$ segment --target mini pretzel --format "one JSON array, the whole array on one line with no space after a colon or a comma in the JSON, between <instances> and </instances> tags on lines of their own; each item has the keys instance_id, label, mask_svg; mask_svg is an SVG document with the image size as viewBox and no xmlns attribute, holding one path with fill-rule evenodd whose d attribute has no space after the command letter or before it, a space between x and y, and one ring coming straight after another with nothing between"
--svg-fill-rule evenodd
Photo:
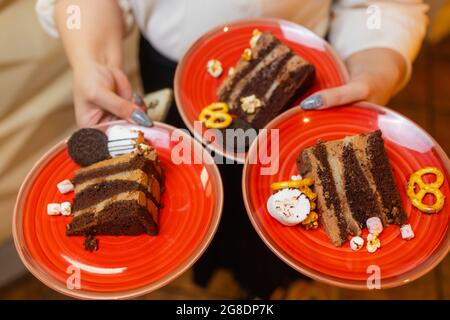
<instances>
[{"instance_id":1,"label":"mini pretzel","mask_svg":"<svg viewBox=\"0 0 450 320\"><path fill-rule=\"evenodd\" d=\"M441 187L444 181L444 175L438 168L434 167L427 167L421 169L417 171L411 175L407 187L407 194L413 206L417 208L421 211L428 214L435 213L441 210L444 205L445 197L439 188ZM423 203L423 199L426 194L433 194L435 198L435 202L431 205L427 205ZM429 183L425 183L423 180L423 176L427 174L434 174L436 177L436 181ZM416 194L415 190L415 185L418 185L419 190Z\"/></svg>"},{"instance_id":2,"label":"mini pretzel","mask_svg":"<svg viewBox=\"0 0 450 320\"><path fill-rule=\"evenodd\" d=\"M203 109L199 116L199 120L202 121L207 128L221 129L226 128L230 125L232 121L232 117L228 113L229 109L227 103L217 102L219 103L214 103L208 106Z\"/></svg>"},{"instance_id":3,"label":"mini pretzel","mask_svg":"<svg viewBox=\"0 0 450 320\"><path fill-rule=\"evenodd\" d=\"M272 182L271 187L273 190L277 190L289 188L296 188L300 189L302 187L307 187L312 185L313 184L313 180L308 178L307 179L297 180L286 181L273 183Z\"/></svg>"}]
</instances>

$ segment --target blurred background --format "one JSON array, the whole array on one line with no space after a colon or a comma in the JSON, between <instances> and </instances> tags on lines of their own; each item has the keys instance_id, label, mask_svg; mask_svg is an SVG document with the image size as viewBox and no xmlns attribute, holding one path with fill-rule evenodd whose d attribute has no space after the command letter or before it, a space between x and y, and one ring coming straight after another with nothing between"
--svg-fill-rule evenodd
<instances>
[{"instance_id":1,"label":"blurred background","mask_svg":"<svg viewBox=\"0 0 450 320\"><path fill-rule=\"evenodd\" d=\"M11 237L11 223L15 199L19 188L27 173L38 159L52 146L70 134L75 128L71 91L71 74L60 44L43 32L36 17L33 0L0 0L0 155L0 299L67 299L42 284L27 272L17 256ZM405 115L423 127L439 142L446 152L450 154L450 0L427 0L430 6L430 24L427 39L414 65L412 78L408 86L389 103L389 107ZM340 289L312 281L297 281L288 288L276 290L271 297L280 299L450 299L450 255L434 270L422 278L400 288L379 291L363 292ZM196 286L192 281L192 273L188 271L166 287L142 298L155 299L223 299L244 298L248 295L236 284L231 273L221 269L214 275L206 288ZM126 70L136 88L141 85L137 70L137 30L126 39Z\"/></svg>"}]
</instances>

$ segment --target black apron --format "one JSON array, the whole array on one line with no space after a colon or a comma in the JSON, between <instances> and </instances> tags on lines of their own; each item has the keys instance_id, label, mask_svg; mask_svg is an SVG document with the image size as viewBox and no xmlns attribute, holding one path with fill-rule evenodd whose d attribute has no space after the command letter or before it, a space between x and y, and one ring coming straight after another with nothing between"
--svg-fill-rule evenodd
<instances>
[{"instance_id":1,"label":"black apron","mask_svg":"<svg viewBox=\"0 0 450 320\"><path fill-rule=\"evenodd\" d=\"M244 206L241 187L242 165L234 164L218 165L222 177L224 190L224 205L222 217L217 233L206 251L194 266L194 281L201 286L206 286L214 271L220 268L226 268L232 271L235 279L239 282L240 286L251 295L266 298L278 287L284 287L296 279L304 277L281 261L265 245L251 225ZM176 62L168 59L155 50L145 38L141 36L139 55L141 75L144 89L146 93L165 88L173 88ZM166 122L178 128L186 128L174 103L170 109Z\"/></svg>"}]
</instances>

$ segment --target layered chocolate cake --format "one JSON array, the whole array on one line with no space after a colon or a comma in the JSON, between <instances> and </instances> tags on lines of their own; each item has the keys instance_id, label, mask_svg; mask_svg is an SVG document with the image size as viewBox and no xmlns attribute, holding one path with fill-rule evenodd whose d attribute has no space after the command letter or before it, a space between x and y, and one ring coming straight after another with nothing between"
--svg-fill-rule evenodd
<instances>
[{"instance_id":1,"label":"layered chocolate cake","mask_svg":"<svg viewBox=\"0 0 450 320\"><path fill-rule=\"evenodd\" d=\"M233 71L222 83L217 92L219 100L228 104L231 112L249 123L253 128L260 129L287 107L312 84L315 76L315 67L303 59L288 47L282 43L269 32L265 32L254 35L255 40L250 52L246 52L237 64Z\"/></svg>"},{"instance_id":2,"label":"layered chocolate cake","mask_svg":"<svg viewBox=\"0 0 450 320\"><path fill-rule=\"evenodd\" d=\"M402 207L400 198L385 149L381 131L376 131L371 133L357 135L338 140L327 142L318 142L315 146L309 147L303 150L297 160L298 170L303 177L311 178L315 180L314 188L318 195L317 203L321 214L321 221L328 236L335 246L340 246L347 241L348 235L361 235L361 229L365 228L367 219L374 217L379 217L384 225L406 223L407 217Z\"/></svg>"},{"instance_id":3,"label":"layered chocolate cake","mask_svg":"<svg viewBox=\"0 0 450 320\"><path fill-rule=\"evenodd\" d=\"M67 227L67 236L82 235L91 237L97 235L136 235L143 234L156 235L158 231L158 212L160 205L160 197L162 185L162 170L155 150L148 145L139 145L133 153L120 156L95 163L87 167L82 168L77 172L72 180L75 188L75 196L73 204L73 220Z\"/></svg>"}]
</instances>

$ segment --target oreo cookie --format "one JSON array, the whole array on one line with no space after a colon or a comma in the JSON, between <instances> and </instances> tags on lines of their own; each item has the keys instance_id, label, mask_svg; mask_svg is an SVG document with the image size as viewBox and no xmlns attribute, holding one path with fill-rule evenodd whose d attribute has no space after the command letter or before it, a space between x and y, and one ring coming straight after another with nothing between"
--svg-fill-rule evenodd
<instances>
[{"instance_id":1,"label":"oreo cookie","mask_svg":"<svg viewBox=\"0 0 450 320\"><path fill-rule=\"evenodd\" d=\"M108 159L111 157L108 150L108 139L105 133L99 130L90 128L84 128L75 132L70 138L68 142L68 152L73 161L83 167L87 166L100 161Z\"/></svg>"}]
</instances>

